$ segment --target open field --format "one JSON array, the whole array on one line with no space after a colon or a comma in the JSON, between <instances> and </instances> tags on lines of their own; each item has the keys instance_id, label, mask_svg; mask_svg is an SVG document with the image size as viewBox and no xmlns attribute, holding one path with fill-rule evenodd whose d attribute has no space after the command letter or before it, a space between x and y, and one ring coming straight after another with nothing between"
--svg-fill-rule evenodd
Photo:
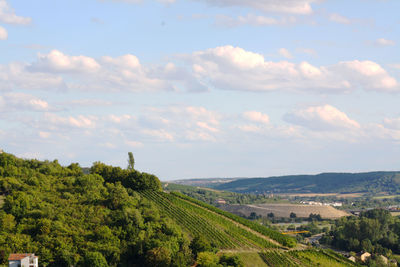
<instances>
[{"instance_id":1,"label":"open field","mask_svg":"<svg viewBox=\"0 0 400 267\"><path fill-rule=\"evenodd\" d=\"M294 194L276 194L283 197L319 197L317 196L326 197L331 197L333 196L339 198L355 198L363 196L363 194L361 193L350 193L346 194L334 193L298 193Z\"/></svg>"},{"instance_id":2,"label":"open field","mask_svg":"<svg viewBox=\"0 0 400 267\"><path fill-rule=\"evenodd\" d=\"M297 217L309 217L310 213L316 214L320 214L322 218L333 219L345 216L349 216L350 214L344 211L339 210L329 206L300 205L294 204L260 204L258 205L225 205L220 207L227 211L237 214L241 214L247 216L254 212L258 215L267 216L268 212L269 213L273 212L275 217L290 217L290 213L292 212L296 213Z\"/></svg>"},{"instance_id":3,"label":"open field","mask_svg":"<svg viewBox=\"0 0 400 267\"><path fill-rule=\"evenodd\" d=\"M394 216L400 216L400 212L391 212L391 215Z\"/></svg>"},{"instance_id":4,"label":"open field","mask_svg":"<svg viewBox=\"0 0 400 267\"><path fill-rule=\"evenodd\" d=\"M381 196L377 196L373 197L375 199L392 199L398 197L400 197L400 195L385 195Z\"/></svg>"},{"instance_id":5,"label":"open field","mask_svg":"<svg viewBox=\"0 0 400 267\"><path fill-rule=\"evenodd\" d=\"M235 252L234 254L239 256L239 257L242 261L243 262L245 267L268 267L268 266L263 260L258 252Z\"/></svg>"},{"instance_id":6,"label":"open field","mask_svg":"<svg viewBox=\"0 0 400 267\"><path fill-rule=\"evenodd\" d=\"M0 195L0 207L1 209L4 203L4 196L2 195Z\"/></svg>"}]
</instances>

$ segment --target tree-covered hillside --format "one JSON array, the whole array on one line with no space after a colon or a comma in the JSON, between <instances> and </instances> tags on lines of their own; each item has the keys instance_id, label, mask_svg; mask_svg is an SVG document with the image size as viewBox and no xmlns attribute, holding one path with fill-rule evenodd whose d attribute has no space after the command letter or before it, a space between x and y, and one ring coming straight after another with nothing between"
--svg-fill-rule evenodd
<instances>
[{"instance_id":1,"label":"tree-covered hillside","mask_svg":"<svg viewBox=\"0 0 400 267\"><path fill-rule=\"evenodd\" d=\"M292 247L296 245L296 240L279 233L179 194L169 194L161 191L161 184L156 176L137 171L133 168L134 162L130 156L128 169L110 166L96 161L87 173L76 163L63 167L56 160L52 161L24 160L3 152L0 157L0 265L6 263L9 253L34 253L40 257L40 264L46 266L188 266L197 261L207 260L209 256L215 260L215 252L222 249L238 250L247 249L260 250L285 246ZM224 266L224 261L236 261L228 256L217 256L217 266Z\"/></svg>"},{"instance_id":2,"label":"tree-covered hillside","mask_svg":"<svg viewBox=\"0 0 400 267\"><path fill-rule=\"evenodd\" d=\"M153 175L132 170L124 170L118 167L107 166L101 163L94 163L89 174L84 175L78 164L72 164L64 168L56 161L23 160L3 152L0 156L0 194L5 198L0 213L0 263L5 263L10 253L32 252L40 257L40 264L44 266L138 266L151 265L158 261L180 266L184 266L191 261L190 240L172 220L162 214L155 204L138 194L142 190L161 191L159 180Z\"/></svg>"},{"instance_id":3,"label":"tree-covered hillside","mask_svg":"<svg viewBox=\"0 0 400 267\"><path fill-rule=\"evenodd\" d=\"M249 178L236 180L231 182L218 185L214 188L224 190L243 193L331 193L356 193L354 192L371 193L386 192L392 194L396 194L400 193L400 172L370 172L366 173L324 173L316 175L298 175L263 178Z\"/></svg>"}]
</instances>

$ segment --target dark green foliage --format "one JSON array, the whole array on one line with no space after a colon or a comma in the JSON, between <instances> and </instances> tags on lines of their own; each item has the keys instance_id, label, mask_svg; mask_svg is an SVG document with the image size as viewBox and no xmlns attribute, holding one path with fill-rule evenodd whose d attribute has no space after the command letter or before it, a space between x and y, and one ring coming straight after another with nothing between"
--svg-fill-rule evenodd
<instances>
[{"instance_id":1,"label":"dark green foliage","mask_svg":"<svg viewBox=\"0 0 400 267\"><path fill-rule=\"evenodd\" d=\"M244 193L253 193L257 194L268 193L352 193L356 192L369 193L386 192L392 194L400 193L400 172L371 172L367 173L324 173L316 175L298 175L263 178L251 178L241 179L218 185L215 189Z\"/></svg>"},{"instance_id":2,"label":"dark green foliage","mask_svg":"<svg viewBox=\"0 0 400 267\"><path fill-rule=\"evenodd\" d=\"M85 256L82 265L84 267L108 267L108 265L106 260L102 254L98 252L88 252Z\"/></svg>"},{"instance_id":3,"label":"dark green foliage","mask_svg":"<svg viewBox=\"0 0 400 267\"><path fill-rule=\"evenodd\" d=\"M91 173L100 175L104 178L106 182L113 183L120 182L123 186L137 191L146 190L155 190L160 191L162 190L161 183L158 178L154 175L146 173L142 173L138 171L134 170L125 170L118 167L109 166L99 162L95 162L91 168Z\"/></svg>"},{"instance_id":4,"label":"dark green foliage","mask_svg":"<svg viewBox=\"0 0 400 267\"><path fill-rule=\"evenodd\" d=\"M239 267L244 267L244 265L243 263L237 255L234 255L222 254L219 261L220 265L224 266Z\"/></svg>"},{"instance_id":5,"label":"dark green foliage","mask_svg":"<svg viewBox=\"0 0 400 267\"><path fill-rule=\"evenodd\" d=\"M190 248L195 257L200 252L208 251L212 251L212 247L210 243L207 239L200 235L196 235L193 239L190 244Z\"/></svg>"},{"instance_id":6,"label":"dark green foliage","mask_svg":"<svg viewBox=\"0 0 400 267\"><path fill-rule=\"evenodd\" d=\"M4 152L0 156L0 194L4 202L0 210L0 265L6 263L9 253L33 252L40 257L40 265L63 267L67 266L160 266L187 266L192 260L192 254L189 248L189 240L179 227L163 214L156 205L136 193L141 190L160 190L160 183L156 177L149 174L125 170L96 162L91 169L91 173L84 173L77 163L64 168L56 161L22 160Z\"/></svg>"},{"instance_id":7,"label":"dark green foliage","mask_svg":"<svg viewBox=\"0 0 400 267\"><path fill-rule=\"evenodd\" d=\"M134 168L135 162L134 157L132 152L128 152L128 164L127 169L130 170L134 170Z\"/></svg>"},{"instance_id":8,"label":"dark green foliage","mask_svg":"<svg viewBox=\"0 0 400 267\"><path fill-rule=\"evenodd\" d=\"M329 244L339 248L358 252L363 251L387 255L392 251L397 254L400 253L400 218L392 217L389 211L381 209L375 209L360 213L360 217L345 217L336 221L335 225L328 235L322 238L321 242Z\"/></svg>"}]
</instances>

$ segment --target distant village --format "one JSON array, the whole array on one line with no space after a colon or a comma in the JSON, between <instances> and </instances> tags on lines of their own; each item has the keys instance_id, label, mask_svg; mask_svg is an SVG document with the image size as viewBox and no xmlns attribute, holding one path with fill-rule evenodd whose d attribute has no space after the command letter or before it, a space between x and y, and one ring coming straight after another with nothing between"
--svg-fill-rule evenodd
<instances>
[{"instance_id":1,"label":"distant village","mask_svg":"<svg viewBox=\"0 0 400 267\"><path fill-rule=\"evenodd\" d=\"M313 201L302 201L299 203L307 205L324 206L327 206L340 207L344 204L340 202L333 202L325 203Z\"/></svg>"}]
</instances>

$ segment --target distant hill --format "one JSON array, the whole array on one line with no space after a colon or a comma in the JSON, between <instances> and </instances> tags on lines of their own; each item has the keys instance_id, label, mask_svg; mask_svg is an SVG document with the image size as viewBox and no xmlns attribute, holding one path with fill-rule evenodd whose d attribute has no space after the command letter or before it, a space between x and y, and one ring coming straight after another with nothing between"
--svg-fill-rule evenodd
<instances>
[{"instance_id":1,"label":"distant hill","mask_svg":"<svg viewBox=\"0 0 400 267\"><path fill-rule=\"evenodd\" d=\"M392 194L400 193L400 172L368 172L366 173L323 173L315 175L296 175L262 178L252 178L240 179L218 185L212 188L222 190L244 193L253 193L257 194L266 193L373 193L386 192Z\"/></svg>"}]
</instances>

